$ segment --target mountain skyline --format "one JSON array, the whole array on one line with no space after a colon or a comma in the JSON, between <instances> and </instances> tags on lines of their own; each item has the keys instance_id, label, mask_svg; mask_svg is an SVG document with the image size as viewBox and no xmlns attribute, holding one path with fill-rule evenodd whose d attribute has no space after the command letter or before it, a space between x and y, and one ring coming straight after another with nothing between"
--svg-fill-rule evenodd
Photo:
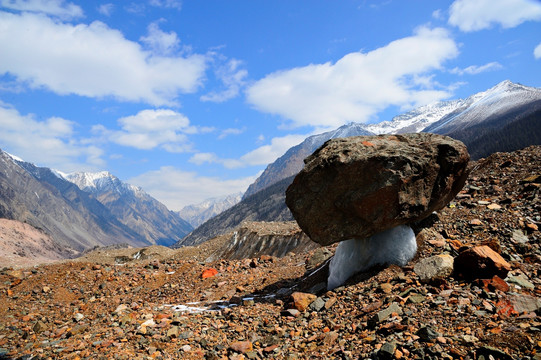
<instances>
[{"instance_id":1,"label":"mountain skyline","mask_svg":"<svg viewBox=\"0 0 541 360\"><path fill-rule=\"evenodd\" d=\"M373 124L349 123L331 131L309 136L300 143L288 149L275 161L267 165L266 169L247 187L246 191L208 198L198 203L186 205L176 213L195 228L210 218L229 208L244 199L284 178L294 175L302 168L302 160L320 146L328 139L337 137L426 131L447 134L460 130L452 121L459 116L459 122L467 127L472 126L475 116L485 112L493 113L514 107L523 102L539 101L541 97L541 88L531 87L505 80L495 86L462 99L442 101L426 105L396 116L391 120ZM121 195L148 197L147 192L140 187L121 180L115 175L107 171L92 172L76 171L72 173L64 173L56 169L48 169L56 176L76 184L80 189L98 196L101 194L115 192ZM31 164L15 154L7 153L13 160ZM491 109L483 108L487 103ZM533 109L523 111L532 112L538 108ZM33 167L41 165L32 163ZM499 103L497 108L492 105Z\"/></svg>"},{"instance_id":2,"label":"mountain skyline","mask_svg":"<svg viewBox=\"0 0 541 360\"><path fill-rule=\"evenodd\" d=\"M124 181L140 187L174 211L210 198L243 191L259 176L266 166L309 136L329 131L351 122L373 125L434 102L465 98L490 88L504 80L540 88L541 34L541 2L530 0L460 0L404 2L398 1L349 0L338 2L315 1L231 2L212 1L208 3L152 0L139 0L125 3L54 0L0 1L0 46L4 52L0 60L0 148L31 162L67 173L108 171Z\"/></svg>"}]
</instances>

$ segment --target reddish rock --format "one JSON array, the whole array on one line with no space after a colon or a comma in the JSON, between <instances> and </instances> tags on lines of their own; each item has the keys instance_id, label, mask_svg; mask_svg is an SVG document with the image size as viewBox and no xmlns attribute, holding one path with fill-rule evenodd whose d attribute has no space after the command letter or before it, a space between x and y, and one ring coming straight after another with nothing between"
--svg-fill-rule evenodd
<instances>
[{"instance_id":1,"label":"reddish rock","mask_svg":"<svg viewBox=\"0 0 541 360\"><path fill-rule=\"evenodd\" d=\"M318 297L314 295L309 293L295 292L291 295L292 301L292 306L296 309L302 312L306 310L311 303Z\"/></svg>"},{"instance_id":2,"label":"reddish rock","mask_svg":"<svg viewBox=\"0 0 541 360\"><path fill-rule=\"evenodd\" d=\"M230 349L238 353L242 353L243 354L247 352L249 352L253 350L253 346L251 342L249 341L235 341L237 342L233 342L230 346Z\"/></svg>"},{"instance_id":3,"label":"reddish rock","mask_svg":"<svg viewBox=\"0 0 541 360\"><path fill-rule=\"evenodd\" d=\"M468 279L488 279L492 278L496 275L501 278L505 278L511 269L511 265L497 253L488 246L478 246L464 251L457 256L454 261L454 271L456 275Z\"/></svg>"},{"instance_id":4,"label":"reddish rock","mask_svg":"<svg viewBox=\"0 0 541 360\"><path fill-rule=\"evenodd\" d=\"M327 245L347 239L357 238L362 239L397 226L417 221L444 207L462 188L466 180L469 157L466 147L459 141L443 136L426 133L350 137L329 140L305 160L306 165L286 191L286 202L302 230L314 241L322 245Z\"/></svg>"},{"instance_id":5,"label":"reddish rock","mask_svg":"<svg viewBox=\"0 0 541 360\"><path fill-rule=\"evenodd\" d=\"M484 290L491 291L498 290L504 292L508 292L510 288L508 284L502 279L498 276L496 275L490 279L480 279L476 280L476 284L480 287L486 289Z\"/></svg>"},{"instance_id":6,"label":"reddish rock","mask_svg":"<svg viewBox=\"0 0 541 360\"><path fill-rule=\"evenodd\" d=\"M218 274L218 270L217 270L213 268L209 268L209 269L204 270L201 275L203 279L209 278L214 276Z\"/></svg>"}]
</instances>

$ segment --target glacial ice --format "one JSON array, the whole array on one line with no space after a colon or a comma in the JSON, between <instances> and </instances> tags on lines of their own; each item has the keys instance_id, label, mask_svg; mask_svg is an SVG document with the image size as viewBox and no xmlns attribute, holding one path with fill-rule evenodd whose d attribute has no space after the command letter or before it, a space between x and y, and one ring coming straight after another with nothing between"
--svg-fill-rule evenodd
<instances>
[{"instance_id":1,"label":"glacial ice","mask_svg":"<svg viewBox=\"0 0 541 360\"><path fill-rule=\"evenodd\" d=\"M401 225L371 236L365 239L351 239L340 242L330 263L327 288L331 290L343 284L349 277L358 272L366 270L375 265L395 264L403 266L414 257L417 247L415 235L412 229L406 225Z\"/></svg>"}]
</instances>

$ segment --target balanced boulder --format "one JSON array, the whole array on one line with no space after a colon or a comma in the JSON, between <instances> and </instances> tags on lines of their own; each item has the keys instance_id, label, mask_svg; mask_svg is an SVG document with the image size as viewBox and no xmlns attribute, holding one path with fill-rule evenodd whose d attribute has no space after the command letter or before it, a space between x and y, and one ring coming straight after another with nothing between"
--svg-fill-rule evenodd
<instances>
[{"instance_id":1,"label":"balanced boulder","mask_svg":"<svg viewBox=\"0 0 541 360\"><path fill-rule=\"evenodd\" d=\"M444 136L426 133L349 137L329 140L305 160L305 166L286 191L286 203L303 231L314 241L322 245L327 245L351 238L362 239L397 226L418 221L445 206L461 189L466 181L469 156L465 145L461 142Z\"/></svg>"}]
</instances>

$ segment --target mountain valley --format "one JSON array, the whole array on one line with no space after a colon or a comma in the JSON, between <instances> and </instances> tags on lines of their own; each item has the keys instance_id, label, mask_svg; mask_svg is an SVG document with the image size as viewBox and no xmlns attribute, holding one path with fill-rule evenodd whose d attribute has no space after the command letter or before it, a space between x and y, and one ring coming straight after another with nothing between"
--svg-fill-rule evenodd
<instances>
[{"instance_id":1,"label":"mountain valley","mask_svg":"<svg viewBox=\"0 0 541 360\"><path fill-rule=\"evenodd\" d=\"M142 249L94 250L81 259L25 269L3 268L0 274L0 341L0 358L10 359L41 358L93 358L97 353L106 358L261 359L265 358L288 359L369 358L376 359L538 359L541 352L541 279L540 213L541 167L541 145L510 153L497 153L471 164L471 173L464 188L448 206L415 226L419 251L409 265L376 268L353 277L345 285L328 292L325 287L329 257L336 247L299 249L279 257L259 253L255 258L249 253L236 259L224 253L215 259L207 257L234 242L229 238L212 240L195 247L175 249L154 246ZM464 253L480 248L493 250L510 269L505 278L468 279L455 272L432 278L420 278L427 259L445 256L456 259ZM278 223L268 227L257 223L245 235L261 226L261 234L282 233ZM469 263L472 275L480 271L475 263ZM283 234L293 230L288 222L283 225Z\"/></svg>"}]
</instances>

